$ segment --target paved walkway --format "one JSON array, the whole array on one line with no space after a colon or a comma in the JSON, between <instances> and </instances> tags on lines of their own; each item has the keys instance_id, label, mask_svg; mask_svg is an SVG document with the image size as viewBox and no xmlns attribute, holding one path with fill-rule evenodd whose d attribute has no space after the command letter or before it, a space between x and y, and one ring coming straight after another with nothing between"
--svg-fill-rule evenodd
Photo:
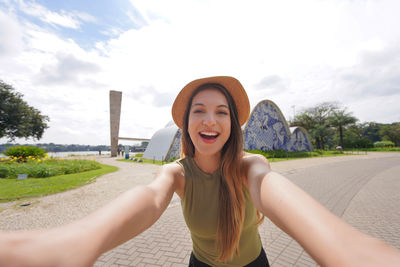
<instances>
[{"instance_id":1,"label":"paved walkway","mask_svg":"<svg viewBox=\"0 0 400 267\"><path fill-rule=\"evenodd\" d=\"M284 175L306 191L334 213L362 231L382 239L400 249L400 153L368 153L368 155L350 156L330 158L316 158L272 163L272 168ZM80 218L108 202L127 189L136 185L149 183L159 167L153 165L118 162L104 156L100 161L121 167L118 172L105 175L92 184L63 193L31 200L32 205L28 207L17 206L25 201L0 204L0 230L30 229L56 226ZM191 239L183 218L178 198L174 196L173 201L157 223L145 232L122 245L102 255L94 266L187 266L191 248ZM311 257L292 239L266 219L259 229L262 241L272 266L317 266Z\"/></svg>"}]
</instances>

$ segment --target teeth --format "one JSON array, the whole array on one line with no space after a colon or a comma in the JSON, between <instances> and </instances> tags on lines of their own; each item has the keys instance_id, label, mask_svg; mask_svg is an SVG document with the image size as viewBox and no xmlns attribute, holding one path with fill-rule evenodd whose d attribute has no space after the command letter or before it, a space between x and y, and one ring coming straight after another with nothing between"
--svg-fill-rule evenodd
<instances>
[{"instance_id":1,"label":"teeth","mask_svg":"<svg viewBox=\"0 0 400 267\"><path fill-rule=\"evenodd\" d=\"M217 136L218 134L217 133L209 132L200 132L200 134L208 136Z\"/></svg>"}]
</instances>

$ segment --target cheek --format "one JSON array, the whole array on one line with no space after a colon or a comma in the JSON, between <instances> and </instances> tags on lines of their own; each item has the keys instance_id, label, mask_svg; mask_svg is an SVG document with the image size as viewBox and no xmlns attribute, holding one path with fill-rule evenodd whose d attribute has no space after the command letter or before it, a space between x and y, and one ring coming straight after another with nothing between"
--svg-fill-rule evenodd
<instances>
[{"instance_id":1,"label":"cheek","mask_svg":"<svg viewBox=\"0 0 400 267\"><path fill-rule=\"evenodd\" d=\"M229 121L227 121L224 126L224 127L226 130L226 135L228 139L231 133L231 122Z\"/></svg>"},{"instance_id":2,"label":"cheek","mask_svg":"<svg viewBox=\"0 0 400 267\"><path fill-rule=\"evenodd\" d=\"M189 117L188 124L188 132L190 137L193 138L196 131L196 120L191 117Z\"/></svg>"}]
</instances>

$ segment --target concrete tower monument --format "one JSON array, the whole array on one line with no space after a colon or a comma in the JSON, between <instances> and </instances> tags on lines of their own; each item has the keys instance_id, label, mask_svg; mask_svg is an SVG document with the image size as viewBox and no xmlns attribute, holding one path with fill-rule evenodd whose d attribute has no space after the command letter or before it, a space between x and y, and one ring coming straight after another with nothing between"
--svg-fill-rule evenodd
<instances>
[{"instance_id":1,"label":"concrete tower monument","mask_svg":"<svg viewBox=\"0 0 400 267\"><path fill-rule=\"evenodd\" d=\"M116 157L117 155L118 146L119 132L120 119L121 107L122 93L123 92L110 90L110 126L111 148L111 157Z\"/></svg>"}]
</instances>

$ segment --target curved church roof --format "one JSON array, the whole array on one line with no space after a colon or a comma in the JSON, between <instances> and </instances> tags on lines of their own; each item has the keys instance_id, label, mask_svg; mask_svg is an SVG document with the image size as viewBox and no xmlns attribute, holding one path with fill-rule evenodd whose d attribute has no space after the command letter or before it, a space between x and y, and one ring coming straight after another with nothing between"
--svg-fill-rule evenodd
<instances>
[{"instance_id":1,"label":"curved church roof","mask_svg":"<svg viewBox=\"0 0 400 267\"><path fill-rule=\"evenodd\" d=\"M297 151L308 151L312 150L310 139L305 129L298 127L291 129L281 111L275 103L269 100L263 100L256 105L254 109L253 109L244 129L244 149L249 150L274 150Z\"/></svg>"},{"instance_id":2,"label":"curved church roof","mask_svg":"<svg viewBox=\"0 0 400 267\"><path fill-rule=\"evenodd\" d=\"M160 161L168 161L173 158L180 158L180 142L181 130L171 121L163 128L157 131L152 137L143 155L143 158L150 159L154 159Z\"/></svg>"}]
</instances>

